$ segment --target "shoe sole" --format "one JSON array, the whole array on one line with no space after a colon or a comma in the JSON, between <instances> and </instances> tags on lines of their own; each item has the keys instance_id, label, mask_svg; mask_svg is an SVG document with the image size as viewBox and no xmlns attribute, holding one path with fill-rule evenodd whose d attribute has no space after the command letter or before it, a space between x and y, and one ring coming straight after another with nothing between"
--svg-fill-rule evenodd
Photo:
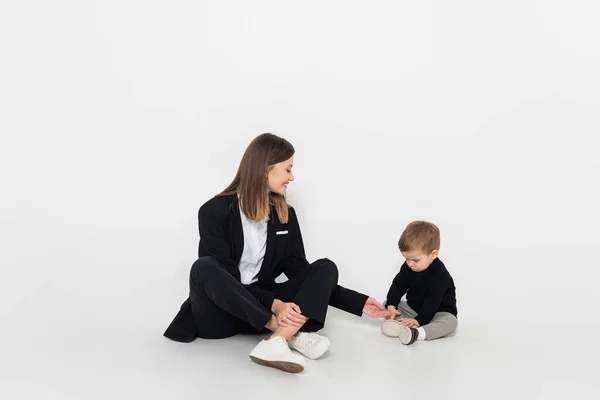
<instances>
[{"instance_id":1,"label":"shoe sole","mask_svg":"<svg viewBox=\"0 0 600 400\"><path fill-rule=\"evenodd\" d=\"M399 333L399 339L402 344L407 345L411 344L414 342L413 337L412 339L413 334L410 328L403 326L402 326L401 330Z\"/></svg>"},{"instance_id":2,"label":"shoe sole","mask_svg":"<svg viewBox=\"0 0 600 400\"><path fill-rule=\"evenodd\" d=\"M381 328L384 335L389 337L398 338L400 334L401 330L401 329L405 327L399 322L395 320L388 320L383 323Z\"/></svg>"},{"instance_id":3,"label":"shoe sole","mask_svg":"<svg viewBox=\"0 0 600 400\"><path fill-rule=\"evenodd\" d=\"M251 359L258 364L291 373L299 373L303 371L304 367L299 364L291 362L279 361L270 361L261 359L254 356L250 356Z\"/></svg>"}]
</instances>

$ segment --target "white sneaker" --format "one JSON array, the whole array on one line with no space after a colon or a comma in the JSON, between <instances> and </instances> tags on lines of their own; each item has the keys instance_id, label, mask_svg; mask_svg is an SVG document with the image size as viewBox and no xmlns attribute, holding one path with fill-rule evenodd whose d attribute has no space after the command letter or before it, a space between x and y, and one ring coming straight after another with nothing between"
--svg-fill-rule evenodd
<instances>
[{"instance_id":1,"label":"white sneaker","mask_svg":"<svg viewBox=\"0 0 600 400\"><path fill-rule=\"evenodd\" d=\"M414 328L410 328L405 326L398 321L394 319L395 320L388 320L384 321L381 327L383 334L389 337L399 338L402 344L409 345L414 343L418 336L418 331Z\"/></svg>"},{"instance_id":2,"label":"white sneaker","mask_svg":"<svg viewBox=\"0 0 600 400\"><path fill-rule=\"evenodd\" d=\"M288 341L290 347L296 350L304 355L308 358L313 360L318 358L324 354L330 345L330 339L315 333L299 332Z\"/></svg>"},{"instance_id":3,"label":"white sneaker","mask_svg":"<svg viewBox=\"0 0 600 400\"><path fill-rule=\"evenodd\" d=\"M304 369L304 358L298 355L292 353L286 341L283 337L278 336L267 340L262 340L251 352L249 356L255 362L262 365L279 369L287 372L296 373L302 372Z\"/></svg>"},{"instance_id":4,"label":"white sneaker","mask_svg":"<svg viewBox=\"0 0 600 400\"><path fill-rule=\"evenodd\" d=\"M383 322L381 326L382 333L386 336L391 337L398 338L400 334L404 327L405 328L398 320L394 319L388 319Z\"/></svg>"}]
</instances>

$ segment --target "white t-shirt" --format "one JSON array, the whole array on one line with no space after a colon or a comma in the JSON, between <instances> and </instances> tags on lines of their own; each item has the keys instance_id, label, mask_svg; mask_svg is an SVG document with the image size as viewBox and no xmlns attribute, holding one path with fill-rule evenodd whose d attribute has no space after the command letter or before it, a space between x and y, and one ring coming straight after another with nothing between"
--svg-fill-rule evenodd
<instances>
[{"instance_id":1,"label":"white t-shirt","mask_svg":"<svg viewBox=\"0 0 600 400\"><path fill-rule=\"evenodd\" d=\"M247 285L258 281L258 274L260 272L266 249L267 233L267 226L268 216L265 216L262 220L257 222L248 219L240 208L241 219L244 239L244 245L242 255L238 266L240 273L241 283Z\"/></svg>"}]
</instances>

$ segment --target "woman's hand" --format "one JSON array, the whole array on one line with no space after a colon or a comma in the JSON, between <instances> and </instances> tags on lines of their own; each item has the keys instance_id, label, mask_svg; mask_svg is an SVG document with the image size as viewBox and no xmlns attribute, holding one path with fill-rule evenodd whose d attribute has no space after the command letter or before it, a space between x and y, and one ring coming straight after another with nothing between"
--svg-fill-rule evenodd
<instances>
[{"instance_id":1,"label":"woman's hand","mask_svg":"<svg viewBox=\"0 0 600 400\"><path fill-rule=\"evenodd\" d=\"M379 318L384 317L388 314L386 310L378 301L371 297L369 297L364 305L363 312L371 317L375 318Z\"/></svg>"},{"instance_id":2,"label":"woman's hand","mask_svg":"<svg viewBox=\"0 0 600 400\"><path fill-rule=\"evenodd\" d=\"M281 301L277 299L274 299L271 311L276 315L277 323L282 327L300 327L306 322L308 318L301 315L301 311L298 305L290 302L286 303Z\"/></svg>"}]
</instances>

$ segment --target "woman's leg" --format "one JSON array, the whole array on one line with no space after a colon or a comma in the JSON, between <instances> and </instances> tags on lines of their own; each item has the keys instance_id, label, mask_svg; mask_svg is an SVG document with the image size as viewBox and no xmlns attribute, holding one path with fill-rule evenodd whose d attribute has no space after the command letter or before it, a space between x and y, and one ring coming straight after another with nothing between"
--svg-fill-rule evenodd
<instances>
[{"instance_id":1,"label":"woman's leg","mask_svg":"<svg viewBox=\"0 0 600 400\"><path fill-rule=\"evenodd\" d=\"M190 277L190 292L191 306L196 326L198 336L204 338L223 338L251 331L257 332L266 327L272 330L278 330L277 322L272 313L268 310L256 299L232 276L213 257L202 257L193 265ZM291 352L285 339L281 337L276 337L267 341L263 340L251 351L250 358L260 364L284 370L290 372L301 372L304 368L304 361L302 357Z\"/></svg>"},{"instance_id":2,"label":"woman's leg","mask_svg":"<svg viewBox=\"0 0 600 400\"><path fill-rule=\"evenodd\" d=\"M275 330L268 328L273 331L273 333L270 338L277 337L275 336L280 336L288 340L294 336L300 330L302 326L298 327L291 326L287 327L282 327L277 324L277 320L275 318L274 324L275 322Z\"/></svg>"},{"instance_id":3,"label":"woman's leg","mask_svg":"<svg viewBox=\"0 0 600 400\"><path fill-rule=\"evenodd\" d=\"M252 329L259 331L268 325L272 328L277 329L273 323L272 313L268 310L257 300L232 276L221 266L217 260L211 257L201 257L193 264L190 275L190 292L191 306L199 337L212 339L229 337Z\"/></svg>"},{"instance_id":4,"label":"woman's leg","mask_svg":"<svg viewBox=\"0 0 600 400\"><path fill-rule=\"evenodd\" d=\"M329 349L330 341L326 337L313 333L323 328L329 303L333 292L337 286L338 273L336 265L328 259L321 259L312 264L308 268L292 277L286 282L277 286L275 290L276 297L285 302L292 302L298 305L302 315L309 319L300 327L280 327L273 336L281 335L288 340L289 346L311 359L317 359Z\"/></svg>"},{"instance_id":5,"label":"woman's leg","mask_svg":"<svg viewBox=\"0 0 600 400\"><path fill-rule=\"evenodd\" d=\"M275 290L276 297L282 301L295 303L300 307L302 315L308 318L308 321L298 330L308 332L314 332L323 328L325 321L329 303L332 292L336 288L338 279L338 273L337 266L331 261L327 259L320 259L311 264L306 270L290 278L288 281L278 285ZM292 336L297 332L290 328L287 332L282 330L283 334Z\"/></svg>"}]
</instances>

